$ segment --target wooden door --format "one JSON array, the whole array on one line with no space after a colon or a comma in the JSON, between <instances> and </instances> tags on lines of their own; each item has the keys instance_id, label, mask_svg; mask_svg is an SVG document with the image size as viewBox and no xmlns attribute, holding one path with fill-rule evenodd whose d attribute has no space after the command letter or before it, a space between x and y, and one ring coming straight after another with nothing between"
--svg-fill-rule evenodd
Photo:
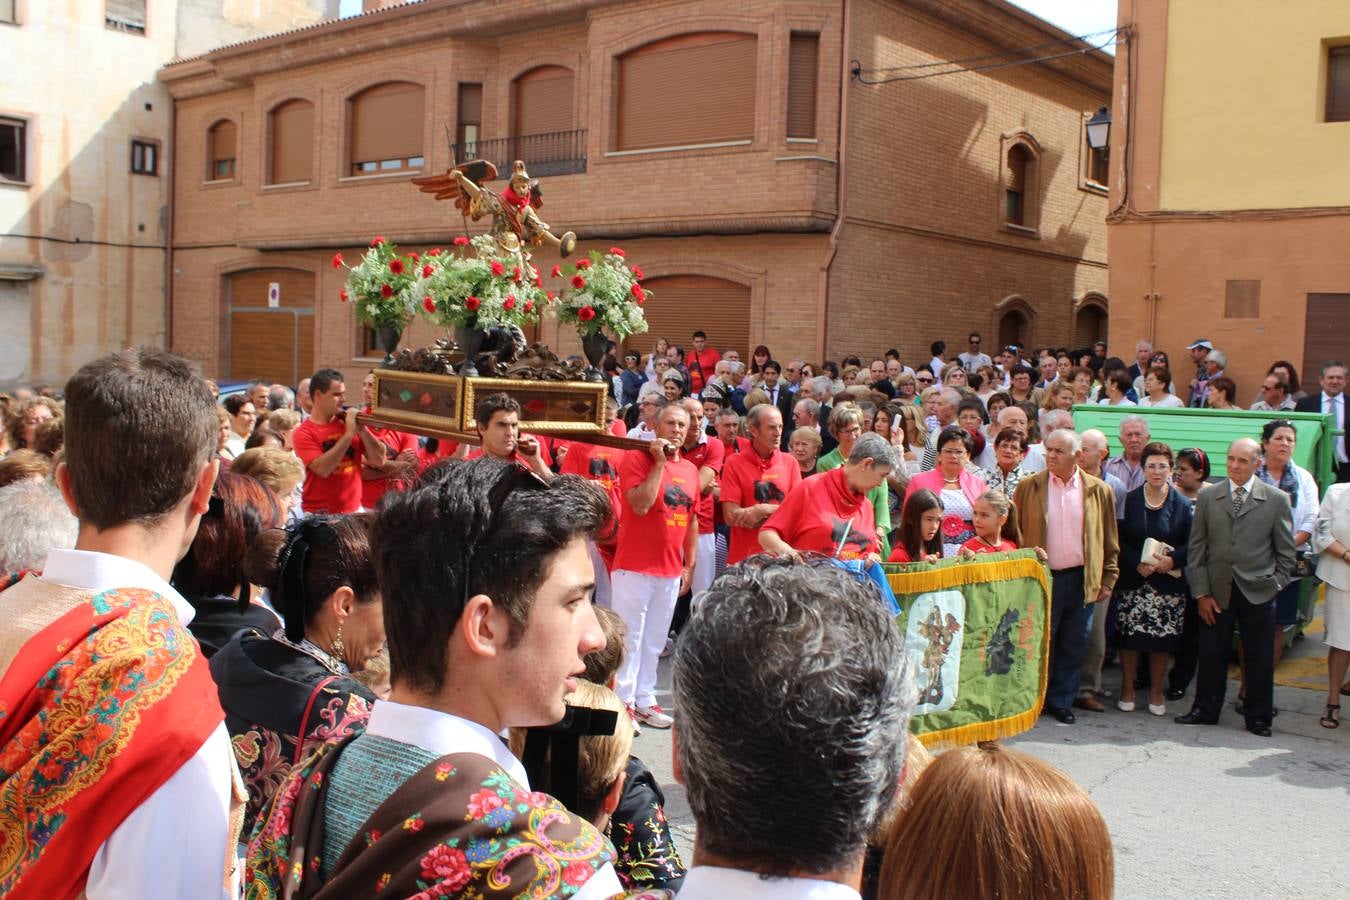
<instances>
[{"instance_id":1,"label":"wooden door","mask_svg":"<svg viewBox=\"0 0 1350 900\"><path fill-rule=\"evenodd\" d=\"M314 273L290 269L261 269L232 274L228 281L227 370L231 379L246 380L255 378L293 386L312 373L314 366ZM268 302L275 285L275 306Z\"/></svg>"}]
</instances>

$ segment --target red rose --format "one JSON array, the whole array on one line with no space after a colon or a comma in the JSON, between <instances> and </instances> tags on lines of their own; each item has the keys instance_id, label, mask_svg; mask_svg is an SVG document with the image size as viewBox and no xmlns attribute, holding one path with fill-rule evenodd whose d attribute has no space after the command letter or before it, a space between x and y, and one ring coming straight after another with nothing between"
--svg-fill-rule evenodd
<instances>
[{"instance_id":1,"label":"red rose","mask_svg":"<svg viewBox=\"0 0 1350 900\"><path fill-rule=\"evenodd\" d=\"M341 289L339 294L340 298L340 301L344 303L348 301L348 295L345 288Z\"/></svg>"},{"instance_id":2,"label":"red rose","mask_svg":"<svg viewBox=\"0 0 1350 900\"><path fill-rule=\"evenodd\" d=\"M586 280L579 274L572 276L571 283L573 287L579 290L586 286Z\"/></svg>"},{"instance_id":3,"label":"red rose","mask_svg":"<svg viewBox=\"0 0 1350 900\"><path fill-rule=\"evenodd\" d=\"M591 267L591 263L589 259L580 259L575 264L577 269L582 270L588 269Z\"/></svg>"},{"instance_id":4,"label":"red rose","mask_svg":"<svg viewBox=\"0 0 1350 900\"><path fill-rule=\"evenodd\" d=\"M631 269L636 280L640 281L645 278L645 274L640 266L635 266Z\"/></svg>"},{"instance_id":5,"label":"red rose","mask_svg":"<svg viewBox=\"0 0 1350 900\"><path fill-rule=\"evenodd\" d=\"M549 301L552 301L556 299L556 293L551 291L546 291L546 295Z\"/></svg>"},{"instance_id":6,"label":"red rose","mask_svg":"<svg viewBox=\"0 0 1350 900\"><path fill-rule=\"evenodd\" d=\"M423 304L425 310L429 313L434 314L436 311L436 306L432 297L428 295L424 297Z\"/></svg>"},{"instance_id":7,"label":"red rose","mask_svg":"<svg viewBox=\"0 0 1350 900\"><path fill-rule=\"evenodd\" d=\"M458 236L453 239L453 245L457 247L465 246L470 243L468 238L463 236Z\"/></svg>"},{"instance_id":8,"label":"red rose","mask_svg":"<svg viewBox=\"0 0 1350 900\"><path fill-rule=\"evenodd\" d=\"M386 242L384 236L376 236L371 242L370 246L375 247L383 244Z\"/></svg>"},{"instance_id":9,"label":"red rose","mask_svg":"<svg viewBox=\"0 0 1350 900\"><path fill-rule=\"evenodd\" d=\"M505 271L504 267L500 261L493 260L490 265L491 272L495 276L499 276L503 275Z\"/></svg>"},{"instance_id":10,"label":"red rose","mask_svg":"<svg viewBox=\"0 0 1350 900\"><path fill-rule=\"evenodd\" d=\"M644 290L640 286L635 284L632 292L637 304L641 306L645 304L646 294Z\"/></svg>"},{"instance_id":11,"label":"red rose","mask_svg":"<svg viewBox=\"0 0 1350 900\"><path fill-rule=\"evenodd\" d=\"M416 252L411 252L410 257L411 261L415 264L420 262L421 256Z\"/></svg>"},{"instance_id":12,"label":"red rose","mask_svg":"<svg viewBox=\"0 0 1350 900\"><path fill-rule=\"evenodd\" d=\"M396 275L404 274L404 265L402 260L395 258L389 262L389 268L390 272Z\"/></svg>"},{"instance_id":13,"label":"red rose","mask_svg":"<svg viewBox=\"0 0 1350 900\"><path fill-rule=\"evenodd\" d=\"M610 254L618 256L622 258L626 258L626 254L623 249L616 247L611 247L609 251Z\"/></svg>"},{"instance_id":14,"label":"red rose","mask_svg":"<svg viewBox=\"0 0 1350 900\"><path fill-rule=\"evenodd\" d=\"M967 530L966 524L962 518L954 514L948 514L943 517L942 522L942 531L945 537L957 537Z\"/></svg>"},{"instance_id":15,"label":"red rose","mask_svg":"<svg viewBox=\"0 0 1350 900\"><path fill-rule=\"evenodd\" d=\"M567 866L562 873L562 880L567 884L578 887L586 883L591 877L593 873L591 867L583 861L574 861Z\"/></svg>"},{"instance_id":16,"label":"red rose","mask_svg":"<svg viewBox=\"0 0 1350 900\"><path fill-rule=\"evenodd\" d=\"M337 268L342 266L344 261L343 254L339 252L334 254L332 261L332 267Z\"/></svg>"},{"instance_id":17,"label":"red rose","mask_svg":"<svg viewBox=\"0 0 1350 900\"><path fill-rule=\"evenodd\" d=\"M468 810L471 816L476 819L484 818L496 810L505 806L505 802L496 792L486 788L481 788L468 800Z\"/></svg>"},{"instance_id":18,"label":"red rose","mask_svg":"<svg viewBox=\"0 0 1350 900\"><path fill-rule=\"evenodd\" d=\"M420 861L421 874L424 879L432 880L434 886L442 890L438 892L442 895L447 891L456 891L468 884L472 877L473 872L465 854L462 850L439 844L430 849Z\"/></svg>"},{"instance_id":19,"label":"red rose","mask_svg":"<svg viewBox=\"0 0 1350 900\"><path fill-rule=\"evenodd\" d=\"M431 277L434 273L434 267L429 264L425 264L422 269L422 277L427 278Z\"/></svg>"},{"instance_id":20,"label":"red rose","mask_svg":"<svg viewBox=\"0 0 1350 900\"><path fill-rule=\"evenodd\" d=\"M550 273L551 277L560 277L561 273L561 268L560 264L555 264L552 268Z\"/></svg>"},{"instance_id":21,"label":"red rose","mask_svg":"<svg viewBox=\"0 0 1350 900\"><path fill-rule=\"evenodd\" d=\"M481 304L480 299L475 296L468 296L465 301L465 308L470 312L478 310Z\"/></svg>"},{"instance_id":22,"label":"red rose","mask_svg":"<svg viewBox=\"0 0 1350 900\"><path fill-rule=\"evenodd\" d=\"M630 290L631 294L636 298L640 298L644 296L644 291L642 287L635 283Z\"/></svg>"},{"instance_id":23,"label":"red rose","mask_svg":"<svg viewBox=\"0 0 1350 900\"><path fill-rule=\"evenodd\" d=\"M534 305L533 300L527 300L523 308L523 313L528 314L532 312Z\"/></svg>"},{"instance_id":24,"label":"red rose","mask_svg":"<svg viewBox=\"0 0 1350 900\"><path fill-rule=\"evenodd\" d=\"M514 281L520 283L523 279L523 274L521 268L518 266L513 266L512 272Z\"/></svg>"},{"instance_id":25,"label":"red rose","mask_svg":"<svg viewBox=\"0 0 1350 900\"><path fill-rule=\"evenodd\" d=\"M428 251L428 257L437 257L441 255L443 251L440 247L436 247Z\"/></svg>"},{"instance_id":26,"label":"red rose","mask_svg":"<svg viewBox=\"0 0 1350 900\"><path fill-rule=\"evenodd\" d=\"M394 292L392 287L388 284L382 284L380 290L381 296L387 299L393 296Z\"/></svg>"},{"instance_id":27,"label":"red rose","mask_svg":"<svg viewBox=\"0 0 1350 900\"><path fill-rule=\"evenodd\" d=\"M516 304L516 298L512 295L507 295L503 303L503 308L506 310L513 310Z\"/></svg>"},{"instance_id":28,"label":"red rose","mask_svg":"<svg viewBox=\"0 0 1350 900\"><path fill-rule=\"evenodd\" d=\"M589 306L583 306L578 312L578 318L582 321L589 321L595 318L596 314L595 310Z\"/></svg>"}]
</instances>

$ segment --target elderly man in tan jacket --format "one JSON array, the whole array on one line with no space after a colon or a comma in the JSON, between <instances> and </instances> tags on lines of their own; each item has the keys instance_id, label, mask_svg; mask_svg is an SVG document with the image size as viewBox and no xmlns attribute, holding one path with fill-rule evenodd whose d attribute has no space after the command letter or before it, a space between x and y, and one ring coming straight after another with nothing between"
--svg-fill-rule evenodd
<instances>
[{"instance_id":1,"label":"elderly man in tan jacket","mask_svg":"<svg viewBox=\"0 0 1350 900\"><path fill-rule=\"evenodd\" d=\"M1052 574L1051 651L1049 682L1044 707L1062 724L1074 723L1073 705L1089 637L1092 604L1109 599L1118 576L1118 543L1113 492L1108 485L1078 468L1075 457L1082 445L1078 433L1062 428L1051 433L1044 442L1047 469L1021 480L1014 496L1024 546L1044 547Z\"/></svg>"}]
</instances>

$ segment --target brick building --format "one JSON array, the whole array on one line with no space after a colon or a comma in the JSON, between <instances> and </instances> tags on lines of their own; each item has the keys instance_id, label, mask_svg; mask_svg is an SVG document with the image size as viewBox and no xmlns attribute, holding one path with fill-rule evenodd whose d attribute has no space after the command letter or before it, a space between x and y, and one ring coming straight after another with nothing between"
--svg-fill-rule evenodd
<instances>
[{"instance_id":1,"label":"brick building","mask_svg":"<svg viewBox=\"0 0 1350 900\"><path fill-rule=\"evenodd\" d=\"M1098 51L1030 64L871 85L879 70L997 55L997 62L1025 59L1068 35L1001 0L748 0L732 8L712 0L425 0L224 48L167 66L159 72L175 101L177 159L172 240L172 345L217 376L298 379L319 363L358 368L378 356L337 296L345 273L328 265L336 249L355 257L376 232L411 250L444 244L465 228L456 210L416 192L408 178L481 155L503 166L520 157L543 183L545 220L579 234L583 250L621 243L649 276L651 332L631 341L644 349L660 334L682 344L700 326L720 348L767 344L779 358L869 354L895 345L916 362L938 338L960 351L969 330L1041 344L1079 343L1105 333L1105 188L1084 143L1084 117L1110 101L1111 59ZM539 337L566 350L576 339L546 321ZM432 331L419 322L406 341L425 344Z\"/></svg>"}]
</instances>

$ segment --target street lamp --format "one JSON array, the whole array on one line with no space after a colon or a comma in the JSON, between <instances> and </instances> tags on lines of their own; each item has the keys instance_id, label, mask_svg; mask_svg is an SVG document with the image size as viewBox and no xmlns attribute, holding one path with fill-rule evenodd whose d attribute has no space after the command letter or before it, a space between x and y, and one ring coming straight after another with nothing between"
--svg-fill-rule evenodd
<instances>
[{"instance_id":1,"label":"street lamp","mask_svg":"<svg viewBox=\"0 0 1350 900\"><path fill-rule=\"evenodd\" d=\"M1104 149L1108 146L1109 136L1112 120L1108 107L1102 106L1086 123L1086 136L1089 147L1094 150Z\"/></svg>"}]
</instances>

